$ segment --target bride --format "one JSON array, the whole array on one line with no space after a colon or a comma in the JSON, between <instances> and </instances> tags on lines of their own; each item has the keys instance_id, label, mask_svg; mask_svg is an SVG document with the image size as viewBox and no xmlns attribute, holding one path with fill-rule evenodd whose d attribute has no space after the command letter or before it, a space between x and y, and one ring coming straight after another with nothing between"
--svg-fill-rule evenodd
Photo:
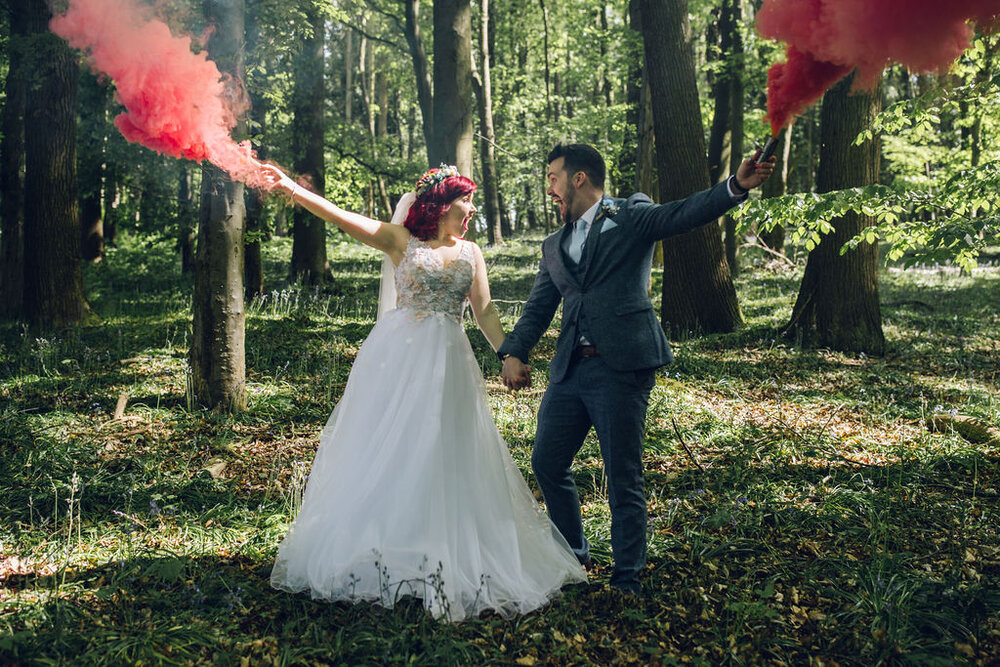
<instances>
[{"instance_id":1,"label":"bride","mask_svg":"<svg viewBox=\"0 0 1000 667\"><path fill-rule=\"evenodd\" d=\"M300 511L280 546L271 577L272 586L291 592L308 590L315 599L369 601L391 608L402 596L416 596L433 615L457 621L489 609L504 615L528 612L549 602L564 584L586 580L586 574L571 549L535 501L492 420L481 373L460 320L468 300L479 328L495 350L504 342L504 333L490 295L484 259L478 245L462 239L476 210L471 197L477 186L451 166L429 170L399 204L393 221L406 215L403 224L386 224L349 212L302 188L273 165L263 167L271 187L353 237L384 252L395 268L396 307L382 315L359 351L343 395L323 429Z\"/></svg>"}]
</instances>

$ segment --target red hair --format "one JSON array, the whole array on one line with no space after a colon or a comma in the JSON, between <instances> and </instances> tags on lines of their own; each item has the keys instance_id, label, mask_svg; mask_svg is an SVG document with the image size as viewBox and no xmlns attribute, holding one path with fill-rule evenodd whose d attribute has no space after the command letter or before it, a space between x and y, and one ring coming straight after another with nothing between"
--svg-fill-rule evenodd
<instances>
[{"instance_id":1,"label":"red hair","mask_svg":"<svg viewBox=\"0 0 1000 667\"><path fill-rule=\"evenodd\" d=\"M477 186L475 182L463 175L449 177L434 185L426 191L418 195L413 203L403 224L410 232L414 236L423 241L430 240L437 235L439 223L444 214L450 209L452 202L476 190Z\"/></svg>"}]
</instances>

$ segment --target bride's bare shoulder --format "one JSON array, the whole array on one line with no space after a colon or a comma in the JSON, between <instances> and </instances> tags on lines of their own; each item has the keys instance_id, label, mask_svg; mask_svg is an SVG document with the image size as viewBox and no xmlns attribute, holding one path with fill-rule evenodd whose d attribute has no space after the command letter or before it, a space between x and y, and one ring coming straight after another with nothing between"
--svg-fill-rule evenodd
<instances>
[{"instance_id":1,"label":"bride's bare shoulder","mask_svg":"<svg viewBox=\"0 0 1000 667\"><path fill-rule=\"evenodd\" d=\"M414 238L408 229L401 225L383 223L383 229L391 240L391 251L399 252L401 254L405 251L411 238Z\"/></svg>"},{"instance_id":2,"label":"bride's bare shoulder","mask_svg":"<svg viewBox=\"0 0 1000 667\"><path fill-rule=\"evenodd\" d=\"M476 242L470 240L462 239L461 242L468 251L480 256L482 255L481 249Z\"/></svg>"}]
</instances>

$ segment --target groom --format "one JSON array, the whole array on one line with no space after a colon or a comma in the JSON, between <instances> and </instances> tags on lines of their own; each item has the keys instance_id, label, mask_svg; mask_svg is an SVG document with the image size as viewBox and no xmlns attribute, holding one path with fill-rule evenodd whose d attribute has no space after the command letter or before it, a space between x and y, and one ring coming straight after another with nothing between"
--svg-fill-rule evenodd
<instances>
[{"instance_id":1,"label":"groom","mask_svg":"<svg viewBox=\"0 0 1000 667\"><path fill-rule=\"evenodd\" d=\"M618 200L604 195L605 163L597 150L587 144L558 145L548 154L548 194L559 207L565 227L543 240L541 265L519 321L498 351L505 385L514 390L530 384L529 353L551 323L559 303L563 303L561 332L550 368L550 383L540 405L532 465L552 519L582 563L589 564L589 545L584 535L578 493L569 467L592 425L596 429L606 474L612 519L611 541L615 564L610 585L628 593L641 594L639 576L646 558L646 506L641 458L645 417L656 368L672 361L672 355L647 293L654 243L661 238L682 234L716 220L770 176L775 159L759 165L745 159L733 178L680 201L655 206L644 193Z\"/></svg>"}]
</instances>

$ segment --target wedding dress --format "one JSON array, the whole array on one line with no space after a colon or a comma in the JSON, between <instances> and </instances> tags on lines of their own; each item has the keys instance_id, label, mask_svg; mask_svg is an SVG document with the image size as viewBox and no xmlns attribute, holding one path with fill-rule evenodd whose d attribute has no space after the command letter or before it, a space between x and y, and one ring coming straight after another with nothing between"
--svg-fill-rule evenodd
<instances>
[{"instance_id":1,"label":"wedding dress","mask_svg":"<svg viewBox=\"0 0 1000 667\"><path fill-rule=\"evenodd\" d=\"M460 320L475 269L471 245L463 240L458 258L446 265L428 245L412 237L396 272L397 308L378 321L359 351L343 395L323 431L299 513L279 549L270 580L274 587L293 592L308 590L315 599L371 601L389 608L405 595L418 597L433 615L456 621L489 609L505 615L528 612L549 602L566 583L587 580L574 553L535 501L496 428L486 396L482 376Z\"/></svg>"}]
</instances>

